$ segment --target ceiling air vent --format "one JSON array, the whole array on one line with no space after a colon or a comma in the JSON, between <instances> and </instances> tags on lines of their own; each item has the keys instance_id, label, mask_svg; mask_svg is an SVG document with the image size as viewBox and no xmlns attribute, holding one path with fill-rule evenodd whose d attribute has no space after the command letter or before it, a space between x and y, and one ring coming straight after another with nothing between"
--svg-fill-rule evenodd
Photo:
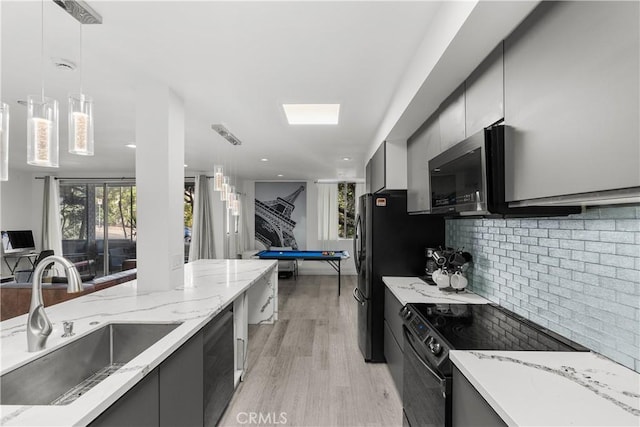
<instances>
[{"instance_id":1,"label":"ceiling air vent","mask_svg":"<svg viewBox=\"0 0 640 427\"><path fill-rule=\"evenodd\" d=\"M215 124L211 126L213 130L228 141L233 145L241 145L241 141L230 132L229 131L226 127L220 124Z\"/></svg>"}]
</instances>

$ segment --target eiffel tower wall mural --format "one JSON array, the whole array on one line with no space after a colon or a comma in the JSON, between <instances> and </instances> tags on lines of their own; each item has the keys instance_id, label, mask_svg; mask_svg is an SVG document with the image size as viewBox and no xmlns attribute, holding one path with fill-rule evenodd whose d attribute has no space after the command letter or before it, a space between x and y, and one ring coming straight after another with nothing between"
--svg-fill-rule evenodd
<instances>
[{"instance_id":1,"label":"eiffel tower wall mural","mask_svg":"<svg viewBox=\"0 0 640 427\"><path fill-rule=\"evenodd\" d=\"M255 231L256 249L263 248L268 250L271 246L282 247L289 247L302 250L306 249L306 224L307 220L306 203L306 182L255 182Z\"/></svg>"}]
</instances>

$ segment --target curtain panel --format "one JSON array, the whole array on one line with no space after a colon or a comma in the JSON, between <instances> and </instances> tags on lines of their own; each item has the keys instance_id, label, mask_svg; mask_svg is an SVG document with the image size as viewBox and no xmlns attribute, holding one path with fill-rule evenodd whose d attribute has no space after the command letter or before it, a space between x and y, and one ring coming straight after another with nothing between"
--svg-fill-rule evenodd
<instances>
[{"instance_id":1,"label":"curtain panel","mask_svg":"<svg viewBox=\"0 0 640 427\"><path fill-rule=\"evenodd\" d=\"M213 193L209 180L205 175L197 175L195 178L195 194L192 235L189 252L189 261L194 261L200 259L215 259L214 225L213 216L213 201L212 197Z\"/></svg>"},{"instance_id":2,"label":"curtain panel","mask_svg":"<svg viewBox=\"0 0 640 427\"><path fill-rule=\"evenodd\" d=\"M320 242L333 241L338 241L338 184L317 184L318 196L318 239Z\"/></svg>"}]
</instances>

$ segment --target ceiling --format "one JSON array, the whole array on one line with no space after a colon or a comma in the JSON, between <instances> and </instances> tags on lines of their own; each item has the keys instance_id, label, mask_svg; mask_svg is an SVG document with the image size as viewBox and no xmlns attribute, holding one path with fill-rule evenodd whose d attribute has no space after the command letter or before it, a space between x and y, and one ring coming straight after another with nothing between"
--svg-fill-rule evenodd
<instances>
[{"instance_id":1,"label":"ceiling","mask_svg":"<svg viewBox=\"0 0 640 427\"><path fill-rule=\"evenodd\" d=\"M363 178L365 160L383 120L417 49L422 45L431 21L443 3L433 1L261 2L175 1L92 1L88 3L103 17L103 25L83 25L83 91L95 100L95 156L89 158L67 154L66 118L68 93L79 91L81 72L56 69L50 58L63 58L80 63L80 24L52 1L44 1L44 81L46 95L60 101L60 167L56 174L134 174L135 150L124 146L135 141L136 82L152 78L164 83L183 99L185 108L185 161L188 173L213 170L213 165L222 162L232 165L238 177L248 179L322 179ZM52 170L30 166L26 162L26 108L16 102L41 91L41 1L1 1L2 28L2 100L11 106L10 168L45 174ZM287 125L282 103L341 103L339 125ZM211 130L211 124L223 123L243 144L235 147Z\"/></svg>"}]
</instances>

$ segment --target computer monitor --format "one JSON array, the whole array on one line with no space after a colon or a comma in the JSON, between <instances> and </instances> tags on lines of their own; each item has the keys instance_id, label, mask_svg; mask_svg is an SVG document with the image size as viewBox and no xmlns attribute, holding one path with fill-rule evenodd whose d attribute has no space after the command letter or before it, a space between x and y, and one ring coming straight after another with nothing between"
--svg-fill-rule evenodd
<instances>
[{"instance_id":1,"label":"computer monitor","mask_svg":"<svg viewBox=\"0 0 640 427\"><path fill-rule=\"evenodd\" d=\"M35 250L35 245L32 232L31 230L20 230L18 231L1 231L2 241L2 246L4 254L26 252Z\"/></svg>"}]
</instances>

